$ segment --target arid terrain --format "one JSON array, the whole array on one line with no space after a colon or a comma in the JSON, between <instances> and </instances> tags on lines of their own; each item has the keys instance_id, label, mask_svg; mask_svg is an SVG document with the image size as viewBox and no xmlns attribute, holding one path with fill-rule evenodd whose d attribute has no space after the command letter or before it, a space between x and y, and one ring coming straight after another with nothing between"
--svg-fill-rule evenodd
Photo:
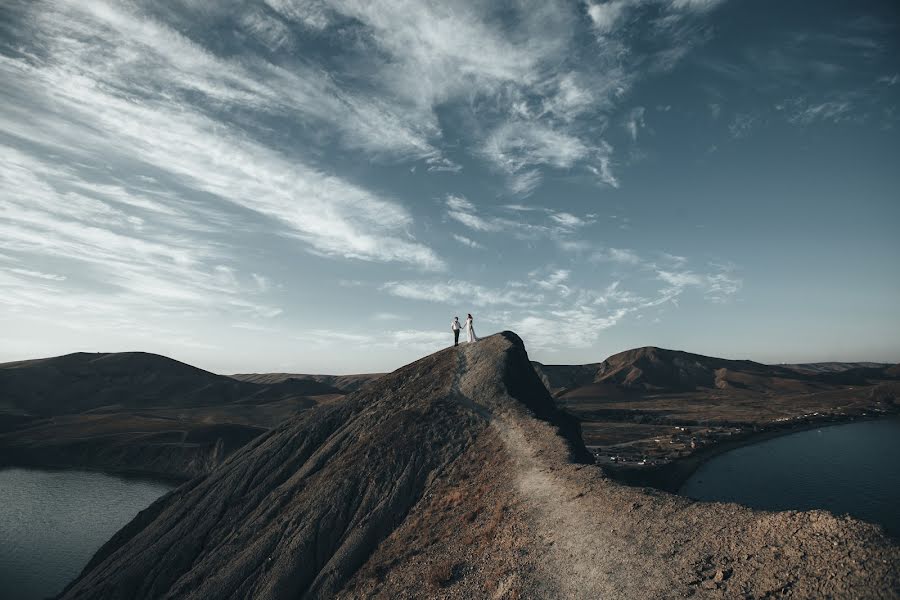
<instances>
[{"instance_id":1,"label":"arid terrain","mask_svg":"<svg viewBox=\"0 0 900 600\"><path fill-rule=\"evenodd\" d=\"M580 419L585 444L609 473L623 480L674 491L699 463L711 455L751 440L800 428L900 413L900 384L897 366L868 363L821 363L806 365L766 365L749 361L727 360L648 346L619 353L600 363L585 365L534 365L561 407Z\"/></svg>"},{"instance_id":2,"label":"arid terrain","mask_svg":"<svg viewBox=\"0 0 900 600\"><path fill-rule=\"evenodd\" d=\"M58 357L0 364L0 464L87 468L185 478L209 472L235 450L277 424L315 405L336 401L371 376L266 376L264 381L254 381L252 375L242 379L214 374L159 355L136 353L78 353Z\"/></svg>"},{"instance_id":3,"label":"arid terrain","mask_svg":"<svg viewBox=\"0 0 900 600\"><path fill-rule=\"evenodd\" d=\"M666 598L697 597L896 598L900 579L900 548L876 526L818 511L767 513L729 504L706 504L658 491L624 485L604 475L582 443L577 421L556 406L537 376L518 337L508 331L467 346L446 349L375 380L342 400L310 409L249 442L206 476L195 478L153 504L99 550L79 578L64 591L63 598L333 598Z\"/></svg>"}]
</instances>

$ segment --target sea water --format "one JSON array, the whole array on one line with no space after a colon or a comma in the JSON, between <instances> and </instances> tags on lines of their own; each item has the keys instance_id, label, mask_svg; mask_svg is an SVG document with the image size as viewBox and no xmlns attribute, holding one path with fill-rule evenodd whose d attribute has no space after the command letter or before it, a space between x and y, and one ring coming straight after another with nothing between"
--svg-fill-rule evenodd
<instances>
[{"instance_id":1,"label":"sea water","mask_svg":"<svg viewBox=\"0 0 900 600\"><path fill-rule=\"evenodd\" d=\"M698 500L734 502L755 508L771 510L797 510L824 509L838 515L848 514L865 521L880 524L893 536L900 537L900 419L893 418L824 427L790 434L731 450L713 458L701 466L682 486L678 493Z\"/></svg>"},{"instance_id":2,"label":"sea water","mask_svg":"<svg viewBox=\"0 0 900 600\"><path fill-rule=\"evenodd\" d=\"M143 509L174 487L171 483L123 477L96 472L74 471L55 471L14 468L0 469L0 597L10 600L26 600L44 598L57 594L78 575L96 551L113 535Z\"/></svg>"}]
</instances>

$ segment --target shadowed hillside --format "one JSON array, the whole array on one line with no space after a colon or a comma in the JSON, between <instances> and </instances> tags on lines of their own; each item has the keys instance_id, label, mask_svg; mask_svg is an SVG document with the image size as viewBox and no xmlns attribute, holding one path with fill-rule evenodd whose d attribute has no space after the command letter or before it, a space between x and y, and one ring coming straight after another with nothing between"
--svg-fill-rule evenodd
<instances>
[{"instance_id":1,"label":"shadowed hillside","mask_svg":"<svg viewBox=\"0 0 900 600\"><path fill-rule=\"evenodd\" d=\"M320 375L281 373L254 373L252 374L234 374L229 377L239 380L260 384L268 384L279 383L289 380L317 382L334 388L343 393L349 393L357 390L364 385L384 374L382 373L339 375Z\"/></svg>"},{"instance_id":2,"label":"shadowed hillside","mask_svg":"<svg viewBox=\"0 0 900 600\"><path fill-rule=\"evenodd\" d=\"M743 360L730 360L646 346L615 354L601 363L582 365L535 365L537 371L562 406L581 421L584 440L602 466L625 480L675 490L702 459L753 436L807 426L900 412L900 389L897 382L897 367L875 363L813 363L806 365L769 365Z\"/></svg>"},{"instance_id":3,"label":"shadowed hillside","mask_svg":"<svg viewBox=\"0 0 900 600\"><path fill-rule=\"evenodd\" d=\"M76 353L58 357L0 364L0 408L14 409L37 416L48 416L75 413L110 406L133 408L179 407L186 408L233 402L261 403L293 397L341 393L338 389L319 381L291 379L261 384L238 381L229 377L214 374L163 356L140 352L120 353Z\"/></svg>"},{"instance_id":4,"label":"shadowed hillside","mask_svg":"<svg viewBox=\"0 0 900 600\"><path fill-rule=\"evenodd\" d=\"M208 475L185 484L146 509L97 552L80 577L63 592L63 598L421 598L653 598L743 596L878 597L899 584L900 553L875 526L822 513L762 513L732 505L705 505L670 495L619 485L588 464L575 422L556 407L531 366L520 339L507 331L471 345L443 350L378 379L341 402L310 410L252 441Z\"/></svg>"},{"instance_id":5,"label":"shadowed hillside","mask_svg":"<svg viewBox=\"0 0 900 600\"><path fill-rule=\"evenodd\" d=\"M57 357L0 364L0 464L90 468L114 471L130 471L188 478L209 471L236 449L274 425L321 402L329 402L344 395L342 391L321 381L292 379L261 383L241 381L205 371L163 356L139 352L120 353L78 353Z\"/></svg>"}]
</instances>

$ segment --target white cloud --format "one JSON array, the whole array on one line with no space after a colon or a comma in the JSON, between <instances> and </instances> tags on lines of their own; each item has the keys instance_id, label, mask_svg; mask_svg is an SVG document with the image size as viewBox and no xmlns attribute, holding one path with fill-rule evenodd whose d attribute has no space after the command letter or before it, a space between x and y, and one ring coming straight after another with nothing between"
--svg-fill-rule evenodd
<instances>
[{"instance_id":1,"label":"white cloud","mask_svg":"<svg viewBox=\"0 0 900 600\"><path fill-rule=\"evenodd\" d=\"M334 347L345 348L350 345L363 349L375 350L380 349L403 350L417 354L430 353L447 346L452 339L447 332L434 330L418 330L414 329L396 330L386 330L373 333L369 332L365 333L354 331L321 328L305 331L299 339L304 343L320 347Z\"/></svg>"},{"instance_id":2,"label":"white cloud","mask_svg":"<svg viewBox=\"0 0 900 600\"><path fill-rule=\"evenodd\" d=\"M504 232L523 239L535 239L545 237L561 244L578 229L594 223L597 215L587 215L582 217L563 211L557 211L543 207L530 207L518 204L504 205L501 209L517 213L517 218L487 214L483 211L479 211L473 203L461 196L449 195L445 201L448 208L447 215L451 218L474 230L484 232ZM453 236L462 243L472 245L458 238L464 236Z\"/></svg>"},{"instance_id":3,"label":"white cloud","mask_svg":"<svg viewBox=\"0 0 900 600\"><path fill-rule=\"evenodd\" d=\"M172 100L127 98L114 92L113 71L98 62L104 53L82 49L59 15L50 14L48 28L58 36L48 41L51 57L47 63L32 64L23 59L3 59L0 72L19 94L6 104L10 110L0 117L0 127L9 134L70 153L72 165L100 156L136 164L162 172L170 181L278 221L283 232L305 242L316 254L369 260L406 262L427 269L442 269L443 263L431 249L410 239L406 233L413 220L402 206L374 195L360 187L305 165L296 158L251 140L228 125ZM211 58L194 50L173 32L148 24L147 32L133 16L98 2L88 5L121 30L114 39L125 45L116 52L154 56L150 43L172 43L166 54L156 57L165 67L143 73L146 86L163 85L162 78L190 80L195 71L221 68L226 75L230 72L227 65L207 64ZM227 101L234 93L243 99L253 82L238 79L225 85L215 81L205 84L203 89ZM54 167L55 177L63 177L82 188L90 188L89 174L68 173ZM124 33L134 33L140 43L124 39ZM97 210L86 206L95 200L88 197L83 210Z\"/></svg>"},{"instance_id":4,"label":"white cloud","mask_svg":"<svg viewBox=\"0 0 900 600\"><path fill-rule=\"evenodd\" d=\"M591 259L597 261L618 263L628 265L641 265L643 261L640 256L633 251L628 249L622 249L609 247L592 253Z\"/></svg>"},{"instance_id":5,"label":"white cloud","mask_svg":"<svg viewBox=\"0 0 900 600\"><path fill-rule=\"evenodd\" d=\"M674 287L680 288L692 285L701 285L704 281L703 277L690 271L681 271L677 272L663 271L658 271L657 275L659 279Z\"/></svg>"},{"instance_id":6,"label":"white cloud","mask_svg":"<svg viewBox=\"0 0 900 600\"><path fill-rule=\"evenodd\" d=\"M271 284L270 280L266 277L262 275L255 273L251 273L252 278L256 284L260 292L268 292L271 288Z\"/></svg>"},{"instance_id":7,"label":"white cloud","mask_svg":"<svg viewBox=\"0 0 900 600\"><path fill-rule=\"evenodd\" d=\"M581 227L587 224L586 220L566 212L559 212L550 214L551 221L552 220L564 227L569 228L574 228Z\"/></svg>"},{"instance_id":8,"label":"white cloud","mask_svg":"<svg viewBox=\"0 0 900 600\"><path fill-rule=\"evenodd\" d=\"M578 137L534 123L515 122L502 125L493 131L483 147L484 154L491 162L511 176L510 188L515 194L528 195L540 184L541 174L534 168L545 165L558 169L569 169L581 163L604 183L617 188L619 183L612 173L610 156L613 148L602 140L596 145L589 145Z\"/></svg>"},{"instance_id":9,"label":"white cloud","mask_svg":"<svg viewBox=\"0 0 900 600\"><path fill-rule=\"evenodd\" d=\"M633 142L637 140L639 130L645 126L645 122L644 118L645 112L645 108L640 106L632 109L628 114L625 121L625 127Z\"/></svg>"},{"instance_id":10,"label":"white cloud","mask_svg":"<svg viewBox=\"0 0 900 600\"><path fill-rule=\"evenodd\" d=\"M498 166L507 172L514 173L526 167L545 164L558 168L569 168L590 154L591 150L578 138L543 125L523 122L507 122L494 130L485 143L484 152L487 157Z\"/></svg>"},{"instance_id":11,"label":"white cloud","mask_svg":"<svg viewBox=\"0 0 900 600\"><path fill-rule=\"evenodd\" d=\"M793 98L784 101L776 105L776 109L785 113L788 121L796 125L809 125L816 121L830 121L836 123L854 118L852 103L848 100L836 100L817 103L808 103L805 99Z\"/></svg>"},{"instance_id":12,"label":"white cloud","mask_svg":"<svg viewBox=\"0 0 900 600\"><path fill-rule=\"evenodd\" d=\"M746 138L759 123L759 116L753 113L737 113L729 125L729 131L735 139Z\"/></svg>"},{"instance_id":13,"label":"white cloud","mask_svg":"<svg viewBox=\"0 0 900 600\"><path fill-rule=\"evenodd\" d=\"M52 273L47 273L39 271L19 268L10 268L9 271L17 274L40 279L56 281L64 281L68 278L66 276Z\"/></svg>"},{"instance_id":14,"label":"white cloud","mask_svg":"<svg viewBox=\"0 0 900 600\"><path fill-rule=\"evenodd\" d=\"M540 184L542 180L541 172L536 169L531 169L523 172L510 175L508 186L510 191L514 194L523 197L530 195Z\"/></svg>"},{"instance_id":15,"label":"white cloud","mask_svg":"<svg viewBox=\"0 0 900 600\"><path fill-rule=\"evenodd\" d=\"M466 246L473 248L480 249L484 247L483 245L467 237L457 234L453 234L453 238L458 242Z\"/></svg>"},{"instance_id":16,"label":"white cloud","mask_svg":"<svg viewBox=\"0 0 900 600\"><path fill-rule=\"evenodd\" d=\"M330 24L329 14L330 10L324 1L314 0L265 0L266 5L287 20L301 24L314 30L323 30Z\"/></svg>"},{"instance_id":17,"label":"white cloud","mask_svg":"<svg viewBox=\"0 0 900 600\"><path fill-rule=\"evenodd\" d=\"M724 0L671 0L671 6L676 9L681 9L701 11L709 10L722 2Z\"/></svg>"},{"instance_id":18,"label":"white cloud","mask_svg":"<svg viewBox=\"0 0 900 600\"><path fill-rule=\"evenodd\" d=\"M627 309L621 308L608 312L602 312L590 307L583 306L562 310L555 310L539 315L528 315L512 323L511 328L525 340L528 347L537 350L556 351L565 348L589 348L595 344L604 330L611 328L621 321L628 313Z\"/></svg>"},{"instance_id":19,"label":"white cloud","mask_svg":"<svg viewBox=\"0 0 900 600\"><path fill-rule=\"evenodd\" d=\"M680 294L683 289L689 287L698 288L708 300L718 303L725 302L729 298L739 292L742 286L742 281L733 274L734 267L730 265L721 265L713 264L712 267L717 271L712 273L700 274L688 270L676 271L657 271L658 278L670 285L673 290Z\"/></svg>"},{"instance_id":20,"label":"white cloud","mask_svg":"<svg viewBox=\"0 0 900 600\"><path fill-rule=\"evenodd\" d=\"M427 281L392 281L383 285L381 289L395 296L408 299L445 303L456 303L463 302L475 306L504 305L523 306L532 305L541 300L540 295L509 288L503 289L490 288L464 281L431 282Z\"/></svg>"},{"instance_id":21,"label":"white cloud","mask_svg":"<svg viewBox=\"0 0 900 600\"><path fill-rule=\"evenodd\" d=\"M638 318L650 311L658 315L660 309L666 305L677 306L680 299L693 290L708 301L716 303L726 302L740 290L742 282L733 275L735 267L731 265L710 264L711 272L699 273L688 269L672 270L652 270L653 264L645 261L633 262L637 255L630 251L618 251L623 264L637 267L627 278L645 288L645 293L637 293L624 287L621 280L613 281L600 290L582 286L575 282L572 270L549 266L533 270L520 280L508 282L504 288L487 288L463 282L392 282L381 288L393 295L414 300L457 304L494 309L482 315L482 322L499 323L518 332L531 348L551 351L589 347L595 344L602 332L618 324L628 317ZM686 258L665 254L669 263L684 264ZM528 289L541 290L538 294L528 293Z\"/></svg>"},{"instance_id":22,"label":"white cloud","mask_svg":"<svg viewBox=\"0 0 900 600\"><path fill-rule=\"evenodd\" d=\"M373 315L373 319L380 321L387 321L406 320L408 317L394 313L388 312L380 312Z\"/></svg>"},{"instance_id":23,"label":"white cloud","mask_svg":"<svg viewBox=\"0 0 900 600\"><path fill-rule=\"evenodd\" d=\"M447 215L451 218L472 229L480 231L497 231L501 227L495 222L489 221L476 214L476 209L474 205L466 199L460 196L448 195L446 200L446 204L448 208Z\"/></svg>"},{"instance_id":24,"label":"white cloud","mask_svg":"<svg viewBox=\"0 0 900 600\"><path fill-rule=\"evenodd\" d=\"M707 283L706 298L714 302L719 303L726 302L728 298L736 294L740 291L743 282L729 273L718 273L707 276Z\"/></svg>"}]
</instances>

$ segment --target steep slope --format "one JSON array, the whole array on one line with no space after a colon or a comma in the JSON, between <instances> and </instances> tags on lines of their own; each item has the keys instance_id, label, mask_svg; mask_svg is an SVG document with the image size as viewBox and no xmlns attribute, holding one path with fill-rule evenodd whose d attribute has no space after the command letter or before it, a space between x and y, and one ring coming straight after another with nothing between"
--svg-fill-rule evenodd
<instances>
[{"instance_id":1,"label":"steep slope","mask_svg":"<svg viewBox=\"0 0 900 600\"><path fill-rule=\"evenodd\" d=\"M446 349L383 377L337 404L315 408L248 444L208 476L191 481L142 512L99 551L78 579L61 594L65 598L326 598L339 597L422 598L665 598L718 593L807 597L890 597L898 582L900 554L875 527L818 513L758 513L731 505L703 505L665 494L624 487L604 478L599 470L578 461L586 458L575 423L558 411L529 363L520 339L507 331L464 347Z\"/></svg>"}]
</instances>

